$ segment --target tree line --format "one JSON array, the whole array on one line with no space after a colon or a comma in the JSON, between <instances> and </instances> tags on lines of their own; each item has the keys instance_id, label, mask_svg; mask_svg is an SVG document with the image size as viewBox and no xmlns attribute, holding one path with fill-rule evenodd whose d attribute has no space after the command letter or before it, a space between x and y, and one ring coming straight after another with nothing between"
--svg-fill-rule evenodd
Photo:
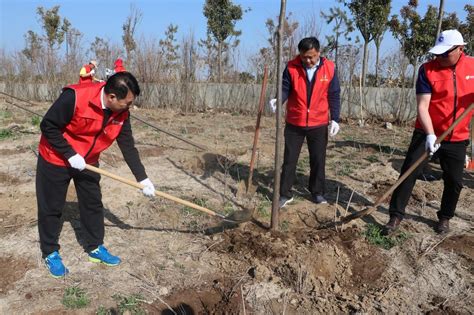
<instances>
[{"instance_id":1,"label":"tree line","mask_svg":"<svg viewBox=\"0 0 474 315\"><path fill-rule=\"evenodd\" d=\"M111 66L117 57L123 57L128 70L132 71L142 83L214 82L223 83L258 83L262 80L264 64L268 65L270 82L274 82L276 75L276 33L277 17L269 18L264 22L268 37L263 48L253 54L246 63L248 70L241 71L241 57L238 49L242 32L236 28L236 23L245 19L245 15L251 8L243 8L229 0L205 0L202 13L208 22L206 38L198 39L192 31L178 41L177 34L179 25L169 24L161 39L145 39L137 35L137 28L143 19L143 11L131 4L130 12L122 26L122 43L115 43L105 38L95 37L89 48L83 48L84 34L72 25L68 19L60 16L60 5L50 8L38 7L36 12L42 29L41 34L30 30L25 35L25 46L23 50L7 54L2 48L0 52L0 79L6 82L33 83L47 83L53 86L76 82L79 70L86 59L97 59L100 65ZM322 53L335 61L342 83L346 85L362 86L413 86L417 69L420 63L431 57L426 53L434 44L439 29L455 28L460 30L468 44L465 49L468 54L474 53L474 6L469 4L464 6L467 16L465 21L461 21L455 12L443 12L444 0L440 0L439 7L430 4L424 14L418 13L418 0L409 0L399 13L390 16L392 0L337 0L335 6L319 13L297 18L290 13L285 17L282 37L283 45L283 60L287 61L297 54L297 42L305 36L316 36L324 44ZM384 58L380 58L380 48L383 38L389 33L399 42L400 50L389 54ZM331 34L321 39L321 21L333 28ZM369 47L372 42L375 46L375 57L371 58ZM372 71L368 71L371 59L375 64Z\"/></svg>"}]
</instances>

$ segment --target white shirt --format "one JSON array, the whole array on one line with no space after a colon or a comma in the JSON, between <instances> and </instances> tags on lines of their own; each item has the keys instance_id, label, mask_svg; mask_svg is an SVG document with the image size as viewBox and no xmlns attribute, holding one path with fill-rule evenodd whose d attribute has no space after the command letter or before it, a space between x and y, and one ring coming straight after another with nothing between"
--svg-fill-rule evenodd
<instances>
[{"instance_id":1,"label":"white shirt","mask_svg":"<svg viewBox=\"0 0 474 315\"><path fill-rule=\"evenodd\" d=\"M318 59L317 63L311 68L305 68L308 80L311 82L313 78L314 74L319 66L320 64L320 59Z\"/></svg>"},{"instance_id":2,"label":"white shirt","mask_svg":"<svg viewBox=\"0 0 474 315\"><path fill-rule=\"evenodd\" d=\"M106 105L105 107L104 92L104 88L101 89L101 93L100 97L102 109L107 109Z\"/></svg>"}]
</instances>

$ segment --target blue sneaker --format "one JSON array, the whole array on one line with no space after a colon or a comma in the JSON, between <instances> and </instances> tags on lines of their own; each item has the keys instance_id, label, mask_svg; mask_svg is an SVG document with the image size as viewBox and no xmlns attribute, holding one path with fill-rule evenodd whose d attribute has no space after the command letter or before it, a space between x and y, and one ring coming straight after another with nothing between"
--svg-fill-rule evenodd
<instances>
[{"instance_id":1,"label":"blue sneaker","mask_svg":"<svg viewBox=\"0 0 474 315\"><path fill-rule=\"evenodd\" d=\"M106 248L102 245L99 246L99 247L89 253L89 261L94 262L99 262L109 266L116 266L120 264L121 260L118 256L111 255Z\"/></svg>"},{"instance_id":2,"label":"blue sneaker","mask_svg":"<svg viewBox=\"0 0 474 315\"><path fill-rule=\"evenodd\" d=\"M54 252L48 255L45 259L45 263L51 275L55 278L59 278L63 277L69 273L69 271L64 265L61 257L57 251L54 251Z\"/></svg>"}]
</instances>

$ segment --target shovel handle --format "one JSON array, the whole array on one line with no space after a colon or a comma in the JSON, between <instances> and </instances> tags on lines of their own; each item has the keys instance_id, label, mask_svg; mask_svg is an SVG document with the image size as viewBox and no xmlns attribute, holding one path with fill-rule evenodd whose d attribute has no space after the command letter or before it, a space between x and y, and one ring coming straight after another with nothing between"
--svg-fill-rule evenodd
<instances>
[{"instance_id":1,"label":"shovel handle","mask_svg":"<svg viewBox=\"0 0 474 315\"><path fill-rule=\"evenodd\" d=\"M157 190L155 190L155 195L178 203L189 207L208 214L214 216L222 218L226 218L221 214L217 213L211 210L182 199ZM100 174L118 181L136 188L141 190L145 186L139 183L122 177L114 174L102 169L93 166L86 163L86 169L93 172Z\"/></svg>"},{"instance_id":2,"label":"shovel handle","mask_svg":"<svg viewBox=\"0 0 474 315\"><path fill-rule=\"evenodd\" d=\"M374 205L368 208L344 217L340 219L344 223L348 222L356 218L359 218L370 214L375 211L380 204L410 175L428 156L428 152L424 152L399 178L384 194L377 199ZM438 137L435 143L438 144L442 142L453 130L469 113L474 107L474 103L472 103L453 123L443 134Z\"/></svg>"}]
</instances>

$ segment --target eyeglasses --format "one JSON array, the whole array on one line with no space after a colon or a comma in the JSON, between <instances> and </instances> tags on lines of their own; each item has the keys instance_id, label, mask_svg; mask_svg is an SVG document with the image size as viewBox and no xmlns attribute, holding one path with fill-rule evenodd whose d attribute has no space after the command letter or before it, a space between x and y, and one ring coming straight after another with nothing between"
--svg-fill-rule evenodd
<instances>
[{"instance_id":1,"label":"eyeglasses","mask_svg":"<svg viewBox=\"0 0 474 315\"><path fill-rule=\"evenodd\" d=\"M455 46L455 47L447 51L442 54L435 54L436 57L441 58L447 58L451 52L452 52L458 48L458 46Z\"/></svg>"}]
</instances>

